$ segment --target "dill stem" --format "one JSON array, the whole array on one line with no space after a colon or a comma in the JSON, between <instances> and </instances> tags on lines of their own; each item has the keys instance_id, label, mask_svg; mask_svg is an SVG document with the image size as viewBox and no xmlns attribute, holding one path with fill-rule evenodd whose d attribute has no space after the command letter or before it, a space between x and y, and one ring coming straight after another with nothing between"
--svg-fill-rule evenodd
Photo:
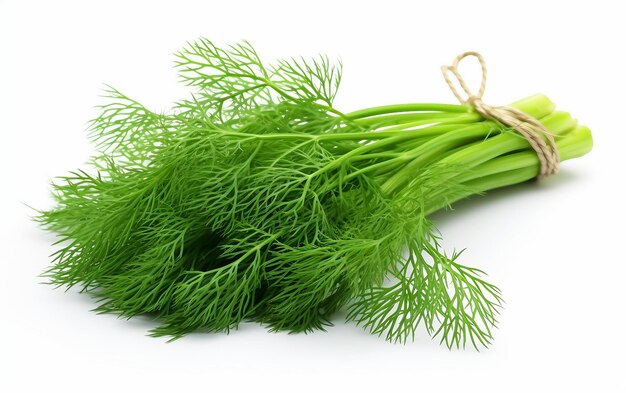
<instances>
[{"instance_id":1,"label":"dill stem","mask_svg":"<svg viewBox=\"0 0 626 393\"><path fill-rule=\"evenodd\" d=\"M498 135L489 137L489 133L499 128L495 122L480 122L486 127L483 134L474 135L470 132L464 135L465 127L442 135L423 144L418 147L419 155L401 169L397 171L383 183L381 187L384 193L391 195L408 183L414 176L417 170L432 161L433 157L440 157L445 152L471 142L473 138L482 136L487 139L480 143L471 145L443 158L440 162L446 164L458 165L470 168L480 164L490 159L506 153L528 147L528 142L513 132L502 132ZM535 95L516 102L510 105L527 113L536 118L541 119L552 114L555 106L548 98L542 95ZM558 117L557 126L570 117L565 115L565 119Z\"/></svg>"},{"instance_id":2,"label":"dill stem","mask_svg":"<svg viewBox=\"0 0 626 393\"><path fill-rule=\"evenodd\" d=\"M455 128L459 125L443 123L428 127L417 129L408 129L401 127L379 131L368 131L337 133L311 134L301 133L282 133L258 134L219 129L203 129L205 131L232 137L240 137L244 139L277 140L312 140L321 141L360 140L376 140L385 139L393 137L400 137L399 140L408 140L416 137L441 135ZM199 137L195 139L201 139L204 137ZM415 124L410 125L415 127ZM192 137L187 140L192 140ZM429 122L424 124L431 124Z\"/></svg>"},{"instance_id":3,"label":"dill stem","mask_svg":"<svg viewBox=\"0 0 626 393\"><path fill-rule=\"evenodd\" d=\"M469 123L483 120L477 113L468 113L424 112L417 113L395 113L372 117L368 117L352 120L357 124L366 127L380 128L393 126L395 125L402 126L406 128L415 121L416 125L425 124L446 122L447 123Z\"/></svg>"},{"instance_id":4,"label":"dill stem","mask_svg":"<svg viewBox=\"0 0 626 393\"><path fill-rule=\"evenodd\" d=\"M527 149L529 146L527 141L514 132L506 132L490 138L482 143L473 145L461 150L442 159L439 163L446 164L452 164L470 168L478 166L483 163L498 157L520 150ZM567 146L565 143L572 139L568 138L570 133L576 130L577 122L571 118L568 114L562 112L549 114L539 120L556 136L557 148L560 150L559 146ZM536 152L528 151L533 155L536 157Z\"/></svg>"},{"instance_id":5,"label":"dill stem","mask_svg":"<svg viewBox=\"0 0 626 393\"><path fill-rule=\"evenodd\" d=\"M423 165L431 161L431 159L445 153L450 147L471 139L477 139L489 134L492 126L485 122L481 122L466 127L442 134L438 137L425 141L421 140L417 146L409 150L398 152L397 156L389 159L385 161L376 163L360 169L348 175L345 180L348 181L361 174L370 172L375 170L379 174L383 171L388 172L398 167L404 162L415 161L413 164L415 167ZM414 171L411 166L406 172ZM352 162L359 159L358 157L351 160ZM454 133L459 135L452 135Z\"/></svg>"},{"instance_id":6,"label":"dill stem","mask_svg":"<svg viewBox=\"0 0 626 393\"><path fill-rule=\"evenodd\" d=\"M462 177L461 182L471 181L503 172L520 169L526 167L533 167L536 171L535 176L539 173L540 165L539 159L534 151L525 150L492 159L478 166L472 171ZM581 126L568 134L565 138L557 140L556 144L560 154L561 160L567 160L582 156L590 151L593 143L591 137L591 133L587 127Z\"/></svg>"},{"instance_id":7,"label":"dill stem","mask_svg":"<svg viewBox=\"0 0 626 393\"><path fill-rule=\"evenodd\" d=\"M478 138L485 137L497 127L493 123L485 122L481 122L474 125L463 127L434 138L425 143L408 153L413 159L400 170L396 172L384 182L381 186L383 193L390 195L407 183L414 175L417 170L433 160L449 149L455 148L465 143L469 143Z\"/></svg>"},{"instance_id":8,"label":"dill stem","mask_svg":"<svg viewBox=\"0 0 626 393\"><path fill-rule=\"evenodd\" d=\"M493 189L523 182L536 178L539 173L540 167L539 159L534 151L526 150L497 157L483 163L455 180L467 186L466 192L456 196L452 199L441 202L442 195L433 195L432 201L436 201L434 205L427 208L427 214L432 213L454 202L472 195L484 192ZM563 138L555 141L562 161L579 157L585 155L591 150L593 143L590 130L586 126L581 126L570 132Z\"/></svg>"},{"instance_id":9,"label":"dill stem","mask_svg":"<svg viewBox=\"0 0 626 393\"><path fill-rule=\"evenodd\" d=\"M402 104L388 105L368 108L347 113L345 116L350 119L354 120L369 117L393 113L416 112L437 112L460 113L471 113L470 107L463 105L446 104L426 103L410 103L406 104Z\"/></svg>"}]
</instances>

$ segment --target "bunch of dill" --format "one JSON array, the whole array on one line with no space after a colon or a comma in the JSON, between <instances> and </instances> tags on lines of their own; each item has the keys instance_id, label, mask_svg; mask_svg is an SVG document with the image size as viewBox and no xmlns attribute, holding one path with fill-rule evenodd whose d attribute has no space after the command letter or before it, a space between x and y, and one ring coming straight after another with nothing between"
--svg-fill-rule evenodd
<instances>
[{"instance_id":1,"label":"bunch of dill","mask_svg":"<svg viewBox=\"0 0 626 393\"><path fill-rule=\"evenodd\" d=\"M54 184L55 208L41 213L39 219L47 228L59 234L60 249L54 254L54 265L45 273L53 284L70 287L77 285L99 299L97 310L127 317L148 313L161 323L151 334L176 338L195 330L227 332L247 320L257 321L273 330L305 332L326 327L337 310L347 306L349 319L392 341L411 339L420 325L448 346L485 345L490 341L501 301L499 289L484 280L482 271L459 264L457 252L449 255L441 250L438 232L426 215L464 196L497 186L479 187L480 172L451 160L440 162L495 135L510 137L528 151L525 141L497 123L485 121L463 105L421 104L381 107L345 114L332 107L342 70L324 57L308 60L283 60L266 67L247 42L221 49L203 38L177 53L177 65L181 78L194 89L192 96L175 104L170 113L156 114L113 88L108 91L110 102L101 107L101 114L92 122L91 135L99 150L91 169L76 171ZM554 108L547 104L534 107L538 117L551 115ZM525 168L537 168L536 160L527 154ZM492 168L489 176L500 175Z\"/></svg>"}]
</instances>

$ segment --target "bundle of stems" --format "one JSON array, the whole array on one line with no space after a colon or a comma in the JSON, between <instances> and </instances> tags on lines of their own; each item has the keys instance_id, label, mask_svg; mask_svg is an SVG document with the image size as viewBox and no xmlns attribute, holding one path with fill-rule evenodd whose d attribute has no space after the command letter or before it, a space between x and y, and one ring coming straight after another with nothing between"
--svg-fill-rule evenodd
<instances>
[{"instance_id":1,"label":"bundle of stems","mask_svg":"<svg viewBox=\"0 0 626 393\"><path fill-rule=\"evenodd\" d=\"M109 89L110 102L102 106L100 116L93 120L90 133L98 149L89 169L74 172L53 184L56 207L40 213L39 221L60 236L53 264L45 273L53 284L69 287L77 285L99 299L98 312L111 312L127 317L148 313L161 323L151 334L176 338L193 331L228 331L248 320L258 321L272 329L302 332L325 328L339 309L348 308L348 319L393 342L411 339L420 325L450 347L488 345L502 300L498 288L485 280L483 271L459 263L459 252L445 253L440 244L441 236L427 216L460 199L537 177L540 163L526 139L507 126L483 118L467 105L407 104L381 106L344 114L332 105L341 77L340 66L331 64L327 58L282 60L266 67L248 42L221 48L202 38L176 54L180 77L195 90L190 98L177 102L169 113L155 113L114 89ZM591 150L591 132L540 94L510 104L540 121L553 135L562 161L581 156Z\"/></svg>"}]
</instances>

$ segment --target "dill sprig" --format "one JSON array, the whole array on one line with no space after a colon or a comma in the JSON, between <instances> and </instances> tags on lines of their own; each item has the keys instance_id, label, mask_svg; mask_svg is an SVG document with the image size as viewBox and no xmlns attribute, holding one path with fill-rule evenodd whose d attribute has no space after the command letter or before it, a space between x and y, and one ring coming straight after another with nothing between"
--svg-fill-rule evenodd
<instances>
[{"instance_id":1,"label":"dill sprig","mask_svg":"<svg viewBox=\"0 0 626 393\"><path fill-rule=\"evenodd\" d=\"M90 135L98 150L90 169L75 171L52 184L56 207L40 213L39 220L60 237L52 266L44 273L53 284L67 287L78 286L99 299L97 310L129 317L148 313L161 323L151 334L176 338L193 331L229 332L247 319L260 322L272 330L306 332L327 327L338 309L348 307L348 319L393 342L411 340L420 325L449 347L485 346L490 342L502 301L499 288L487 282L483 271L459 263L460 252L446 253L440 245L440 235L427 215L459 199L497 187L524 181L537 175L539 163L526 141L504 126L482 119L467 106L438 104L406 104L372 108L346 114L332 107L341 77L341 65L332 64L327 58L280 60L271 66L264 65L248 42L221 48L202 38L175 54L179 76L193 91L189 97L176 103L170 113L155 113L113 88L107 90L108 101L91 124ZM541 120L556 136L562 159L577 157L591 149L590 133L540 95L512 104Z\"/></svg>"}]
</instances>

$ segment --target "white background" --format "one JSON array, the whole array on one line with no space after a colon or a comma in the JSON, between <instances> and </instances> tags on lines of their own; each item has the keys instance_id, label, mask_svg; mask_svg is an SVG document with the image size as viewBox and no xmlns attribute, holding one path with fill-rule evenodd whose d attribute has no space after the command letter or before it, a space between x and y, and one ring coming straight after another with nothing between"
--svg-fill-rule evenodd
<instances>
[{"instance_id":1,"label":"white background","mask_svg":"<svg viewBox=\"0 0 626 393\"><path fill-rule=\"evenodd\" d=\"M626 164L624 17L616 2L593 1L583 5L573 2L524 1L519 3L470 1L280 2L101 1L0 1L0 241L0 390L7 392L44 391L277 391L489 391L626 391L625 331L626 281L624 185ZM346 111L368 106L404 102L455 102L438 70L465 49L482 51L490 72L485 102L501 105L540 91L592 128L596 144L591 155L563 164L562 173L541 183L524 184L456 205L456 211L435 216L449 249L467 247L464 262L484 269L503 290L507 303L492 347L483 351L446 349L424 335L406 346L390 344L338 319L330 331L304 335L270 334L253 323L230 335L195 334L171 344L144 335L154 324L148 320L122 320L88 311L95 305L89 297L39 284L38 274L48 265L53 237L39 230L29 219L27 204L39 208L50 207L49 180L83 165L91 151L84 132L86 123L94 115L103 83L111 84L158 112L186 91L176 83L171 52L201 35L223 45L247 38L265 58L323 53L344 60L344 80L335 106Z\"/></svg>"}]
</instances>

